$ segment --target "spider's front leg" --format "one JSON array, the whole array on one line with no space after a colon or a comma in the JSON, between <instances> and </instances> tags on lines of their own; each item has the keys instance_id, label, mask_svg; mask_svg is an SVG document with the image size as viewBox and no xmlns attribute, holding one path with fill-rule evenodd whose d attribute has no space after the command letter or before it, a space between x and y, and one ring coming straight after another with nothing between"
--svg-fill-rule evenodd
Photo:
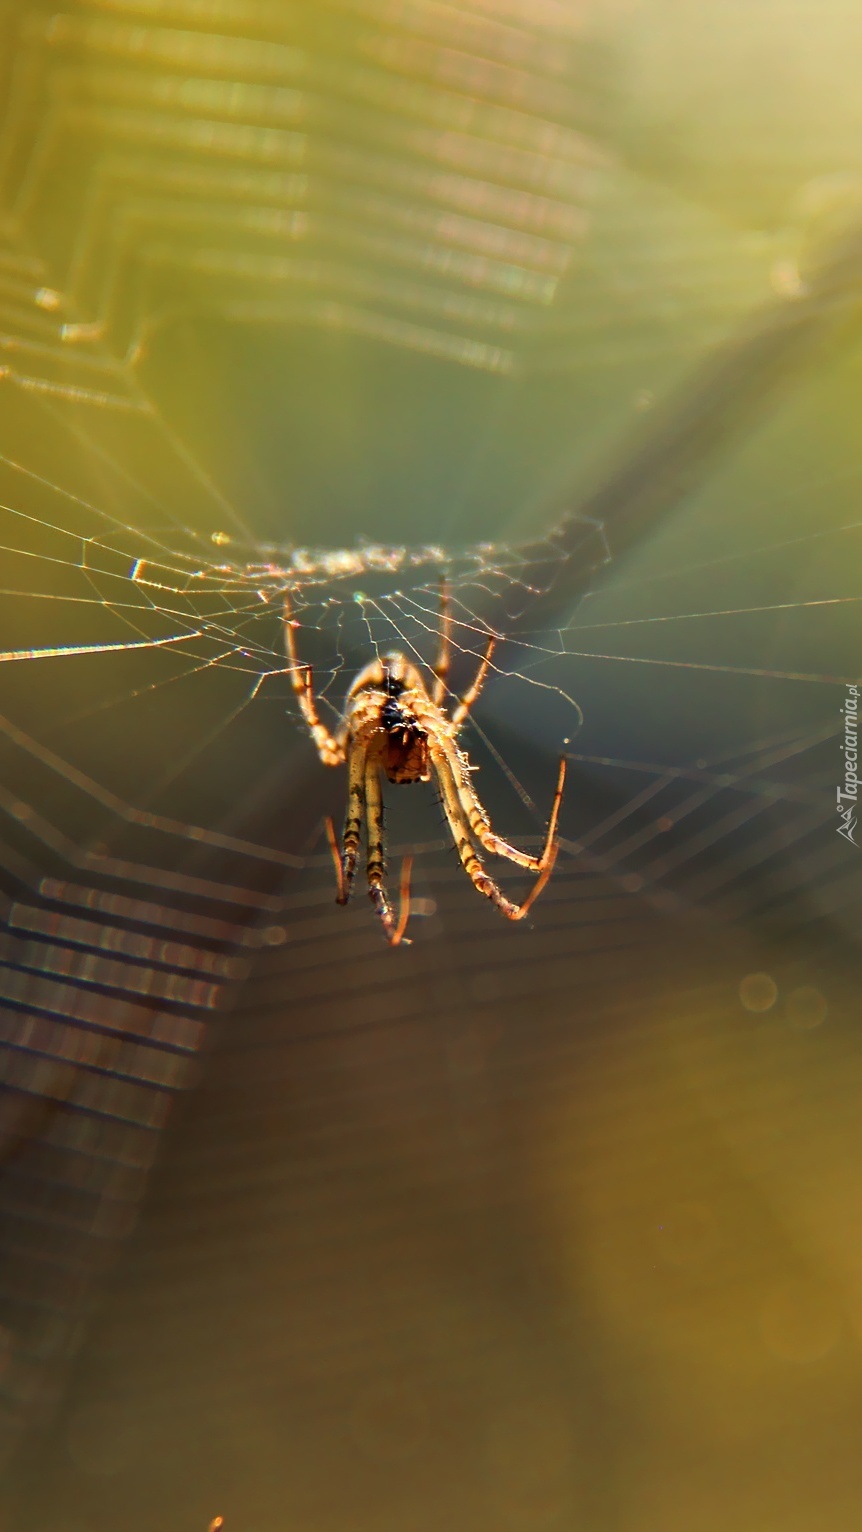
<instances>
[{"instance_id":1,"label":"spider's front leg","mask_svg":"<svg viewBox=\"0 0 862 1532\"><path fill-rule=\"evenodd\" d=\"M383 815L383 806L378 763L369 758L366 768L365 798L367 829L367 877L369 888L369 896L382 923L390 946L402 943L410 912L409 894L411 859L406 857L402 868L400 909L397 922L388 900L385 885L386 866L385 861Z\"/></svg>"},{"instance_id":2,"label":"spider's front leg","mask_svg":"<svg viewBox=\"0 0 862 1532\"><path fill-rule=\"evenodd\" d=\"M346 904L349 900L353 885L360 844L362 822L365 813L368 772L367 767L368 752L365 747L354 742L349 749L348 760L348 798L340 861L339 887L336 902Z\"/></svg>"},{"instance_id":3,"label":"spider's front leg","mask_svg":"<svg viewBox=\"0 0 862 1532\"><path fill-rule=\"evenodd\" d=\"M290 663L290 678L303 716L323 764L331 766L343 765L345 758L344 738L332 734L320 720L315 701L311 666L299 660L296 647L295 632L299 625L293 617L289 593L285 591L283 601L283 617L286 653Z\"/></svg>"}]
</instances>

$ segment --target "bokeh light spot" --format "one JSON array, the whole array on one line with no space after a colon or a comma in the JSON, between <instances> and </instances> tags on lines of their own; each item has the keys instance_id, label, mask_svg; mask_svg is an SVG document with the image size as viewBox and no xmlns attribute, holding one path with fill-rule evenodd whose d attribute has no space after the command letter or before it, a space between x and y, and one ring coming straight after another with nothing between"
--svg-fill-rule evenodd
<instances>
[{"instance_id":1,"label":"bokeh light spot","mask_svg":"<svg viewBox=\"0 0 862 1532\"><path fill-rule=\"evenodd\" d=\"M803 986L794 990L788 995L786 1006L789 1025L796 1031L813 1030L824 1022L828 1014L828 1004L821 991L814 986Z\"/></svg>"},{"instance_id":2,"label":"bokeh light spot","mask_svg":"<svg viewBox=\"0 0 862 1532\"><path fill-rule=\"evenodd\" d=\"M739 996L742 1006L750 1012L761 1013L772 1008L778 996L778 988L773 978L765 972L756 972L745 976L739 986Z\"/></svg>"},{"instance_id":3,"label":"bokeh light spot","mask_svg":"<svg viewBox=\"0 0 862 1532\"><path fill-rule=\"evenodd\" d=\"M801 1280L790 1280L777 1286L768 1294L761 1312L761 1332L768 1350L780 1360L798 1363L810 1363L824 1357L838 1341L841 1329L841 1315L829 1294L812 1283Z\"/></svg>"}]
</instances>

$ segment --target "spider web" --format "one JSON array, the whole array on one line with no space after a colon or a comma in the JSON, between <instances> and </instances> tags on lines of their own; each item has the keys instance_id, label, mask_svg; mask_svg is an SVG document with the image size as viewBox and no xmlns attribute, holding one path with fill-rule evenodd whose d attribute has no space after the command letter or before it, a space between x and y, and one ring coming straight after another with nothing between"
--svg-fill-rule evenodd
<instances>
[{"instance_id":1,"label":"spider web","mask_svg":"<svg viewBox=\"0 0 862 1532\"><path fill-rule=\"evenodd\" d=\"M728 517L725 485L690 526L657 534L639 559L615 557L614 527L587 519L529 545L486 542L466 549L359 542L344 549L272 546L249 537L240 516L160 416L130 389L122 407L63 388L42 392L9 375L6 395L39 421L38 448L27 454L6 435L0 448L4 558L3 809L8 928L1 957L4 1068L1 1315L10 1350L0 1448L10 1457L26 1422L49 1416L113 1250L132 1228L173 1098L194 1084L209 1025L261 946L284 943L296 969L334 950L380 957L379 934L361 898L350 912L337 910L319 822L343 802L343 776L320 767L296 708L283 647L281 596L289 588L302 656L313 664L321 703L337 714L355 668L392 646L428 664L440 643L440 579L451 587L456 687L467 683L492 631L504 639L466 740L494 820L528 844L539 840L555 756L564 741L572 762L559 865L538 913L547 955L570 954L574 930L588 940L596 901L641 897L662 911L699 908L722 918L761 918L792 926L816 913L846 917L860 889L851 849L833 833L842 683L853 680L852 633L860 599L852 571L862 525L852 510L859 474L834 475ZM415 952L442 933L460 940L468 967L493 915L465 882L438 824L407 794L391 849L415 851ZM533 603L575 571L555 626L530 626Z\"/></svg>"},{"instance_id":2,"label":"spider web","mask_svg":"<svg viewBox=\"0 0 862 1532\"><path fill-rule=\"evenodd\" d=\"M35 402L43 421L97 465L105 500L137 501L133 520L4 453L5 647L2 654L7 740L27 773L39 766L90 799L91 834L71 836L84 856L122 855L131 830L146 829L241 858L240 903L278 902L277 894L253 895L263 869L298 869L314 848L318 828L303 815L301 835L286 816L255 835L254 788L287 757L305 779L315 761L297 715L283 644L282 600L289 589L302 659L312 664L321 707L336 719L352 675L372 655L395 649L429 665L439 648L441 580L450 590L457 685L466 684L492 632L504 639L473 731L476 752L520 797L527 838L538 836L542 814L506 754L529 734L545 764L563 744L594 789L604 781L623 797L610 814L581 818L563 846L636 887L680 884L692 900L741 875L731 849L722 871L698 865L698 854L779 802L807 808L797 827L826 821L835 807L811 754L837 737L840 720L835 698L855 674L821 620L853 614L859 599L842 574L860 529L840 512L833 526L775 537L773 505L745 547L708 558L662 569L659 548L638 574L614 564L612 529L588 520L577 525L578 584L588 593L570 601L561 627L530 630L530 602L551 588L574 557L554 536L525 548L487 542L466 550L363 542L341 549L256 544L237 530L242 520L156 414L140 406L128 413L160 439L160 458L173 457L178 499L195 486L199 525L183 524L91 429L72 391ZM665 761L606 749L609 739L649 742L658 696L677 735ZM781 573L810 551L819 563L815 584L795 600L768 600L784 583ZM672 827L679 837L672 856L654 856L659 837ZM774 729L752 730L752 713L774 714ZM731 600L698 602L721 581ZM696 696L698 725L687 729L682 717ZM781 652L765 653L763 634L780 638ZM727 725L729 697L744 726ZM819 856L824 872L843 852ZM705 827L720 801L729 807ZM850 494L854 480L835 481Z\"/></svg>"},{"instance_id":3,"label":"spider web","mask_svg":"<svg viewBox=\"0 0 862 1532\"><path fill-rule=\"evenodd\" d=\"M448 517L446 546L365 542L339 549L274 543L189 439L153 403L146 370L172 317L204 310L253 329L315 324L498 379L610 366L640 351L651 383L635 404L649 413L657 387L680 367L667 353L667 305L685 303L689 354L699 354L772 286L795 300L805 291L793 230L781 243L729 233L725 222L632 174L584 113L582 84L608 40L595 16L551 6L384 7L367 0L313 16L237 2L215 8L120 0L54 15L26 6L9 24L12 82L1 171L10 227L3 262L3 384L10 403L2 469L7 570L3 680L12 776L47 772L61 825L43 826L87 862L139 863L141 831L164 837L147 852L148 879L183 846L225 855L224 885L246 910L281 897L273 880L313 853L318 814L274 814L266 777L301 781L309 808L335 808L309 774L314 762L297 723L280 630L281 593L287 585L323 708L337 717L352 670L390 646L429 663L438 644L440 578L452 586L457 686L470 675L491 631L505 636L469 745L494 798L490 767L511 781L499 804L527 838L540 830L542 780L518 742L530 737L544 775L564 740L584 771L583 816L571 806L569 848L664 898L681 886L711 833L698 819L737 791L761 813L785 791L770 765L775 750L793 772L839 720L814 696L848 674L840 641L811 643L813 626L855 601L842 582L848 525L817 531L802 507L797 538L786 538L767 496L758 547L757 520L714 505L712 549L685 554L685 538L622 572L620 527L602 514L582 522L575 543L554 535L554 513L533 507L546 541L500 540L501 517L490 517L493 540L465 548ZM821 574L790 603L775 598L785 546L827 552ZM653 761L653 724L641 703L649 677L674 720L667 761ZM598 340L591 302L566 294L565 276L585 260L584 292L614 294ZM716 830L712 844L739 896L738 845ZM563 576L571 591L563 611L529 626ZM671 880L656 837L677 835ZM26 253L21 231L51 254L51 267ZM647 767L652 787L631 792L631 772ZM59 183L82 191L74 209L55 193ZM728 601L714 602L714 580L728 575ZM63 271L63 293L50 284L48 269ZM685 714L723 724L685 727ZM186 892L209 898L204 877ZM773 728L753 730L752 710Z\"/></svg>"},{"instance_id":4,"label":"spider web","mask_svg":"<svg viewBox=\"0 0 862 1532\"><path fill-rule=\"evenodd\" d=\"M625 943L631 900L789 931L824 916L848 923L861 886L854 849L834 833L840 728L857 624L858 471L851 469L732 508L732 485L720 481L690 520L656 531L637 555L615 556L615 525L568 518L538 541L450 549L365 542L341 550L256 544L206 472L134 388L111 405L62 389L36 390L9 374L0 467L4 555L2 694L2 858L6 931L0 952L3 1176L0 1311L12 1345L0 1447L11 1455L25 1422L50 1411L112 1247L131 1229L173 1098L193 1085L211 1022L265 945L283 945L289 994L298 971L316 987L337 952L366 963L378 1004L403 1015L397 958L380 974L380 936L363 899L337 910L321 818L342 811L344 775L322 769L297 711L283 646L282 595L289 588L302 658L313 664L321 705L337 713L355 669L393 646L429 665L440 643L440 579L451 587L454 688L468 684L491 631L502 635L492 673L464 736L483 800L500 828L526 845L538 844L560 747L571 759L559 862L526 941L538 940L545 969L568 987L572 951L590 947L600 918L606 947ZM414 954L430 959L441 936L480 996L499 994L497 918L463 878L430 795L391 794L390 853L414 852ZM557 590L554 625L532 625Z\"/></svg>"}]
</instances>

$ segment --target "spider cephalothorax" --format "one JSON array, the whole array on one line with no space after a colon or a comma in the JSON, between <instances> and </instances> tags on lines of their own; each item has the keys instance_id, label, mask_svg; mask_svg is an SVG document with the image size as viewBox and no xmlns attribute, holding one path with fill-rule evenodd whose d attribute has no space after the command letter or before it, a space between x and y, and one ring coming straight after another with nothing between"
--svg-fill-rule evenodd
<instances>
[{"instance_id":1,"label":"spider cephalothorax","mask_svg":"<svg viewBox=\"0 0 862 1532\"><path fill-rule=\"evenodd\" d=\"M486 678L496 639L491 634L474 681L448 713L444 709L450 660L450 620L448 595L444 586L442 597L441 647L433 672L435 680L430 692L419 669L399 653L390 653L369 663L349 688L343 716L334 734L320 721L314 698L311 669L298 660L289 594L285 593L285 634L292 684L323 764L348 766L348 806L340 850L330 820L326 823L338 875L337 902L346 904L353 886L363 821L366 828L366 865L369 894L393 946L402 940L409 913L409 875L403 876L401 911L396 922L386 894L381 770L390 782L404 784L436 779L442 804L462 865L476 887L510 919L522 920L549 877L557 855L556 827L565 776L565 756L561 760L556 791L540 856L518 850L495 833L470 781L471 768L458 745L458 733ZM519 906L508 899L485 869L476 845L538 875L529 897Z\"/></svg>"}]
</instances>

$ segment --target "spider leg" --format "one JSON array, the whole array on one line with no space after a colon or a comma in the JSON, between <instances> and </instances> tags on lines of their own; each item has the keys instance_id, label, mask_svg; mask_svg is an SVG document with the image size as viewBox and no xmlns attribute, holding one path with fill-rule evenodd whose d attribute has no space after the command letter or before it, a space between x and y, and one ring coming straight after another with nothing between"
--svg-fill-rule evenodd
<instances>
[{"instance_id":1,"label":"spider leg","mask_svg":"<svg viewBox=\"0 0 862 1532\"><path fill-rule=\"evenodd\" d=\"M443 749L433 749L431 757L441 792L442 805L463 867L478 891L490 899L507 918L516 921L524 918L550 877L557 854L556 841L551 841L536 883L525 901L519 905L508 899L487 871L470 838L470 823L458 794L447 752Z\"/></svg>"},{"instance_id":2,"label":"spider leg","mask_svg":"<svg viewBox=\"0 0 862 1532\"><path fill-rule=\"evenodd\" d=\"M333 735L320 720L314 697L311 666L300 661L297 652L295 640L295 630L298 625L293 617L289 592L285 589L283 603L283 617L286 653L290 663L290 678L303 716L323 764L334 766L344 764L345 754L343 741Z\"/></svg>"},{"instance_id":3,"label":"spider leg","mask_svg":"<svg viewBox=\"0 0 862 1532\"><path fill-rule=\"evenodd\" d=\"M511 917L515 919L523 919L543 890L549 880L557 859L559 844L555 841L552 845L545 866L537 878L527 897L520 906L518 915Z\"/></svg>"},{"instance_id":4,"label":"spider leg","mask_svg":"<svg viewBox=\"0 0 862 1532\"><path fill-rule=\"evenodd\" d=\"M346 905L351 895L360 843L362 821L366 806L367 772L367 750L363 747L354 745L350 751L348 765L348 799L340 860L341 871L336 902Z\"/></svg>"},{"instance_id":5,"label":"spider leg","mask_svg":"<svg viewBox=\"0 0 862 1532\"><path fill-rule=\"evenodd\" d=\"M331 818L327 817L324 822L327 840L334 864L337 882L337 889L336 902L342 904L347 902L344 873L341 855L333 822Z\"/></svg>"},{"instance_id":6,"label":"spider leg","mask_svg":"<svg viewBox=\"0 0 862 1532\"><path fill-rule=\"evenodd\" d=\"M461 696L451 715L451 721L456 730L460 727L480 693L485 681L497 640L496 635L491 634L484 655L472 684Z\"/></svg>"},{"instance_id":7,"label":"spider leg","mask_svg":"<svg viewBox=\"0 0 862 1532\"><path fill-rule=\"evenodd\" d=\"M551 866L556 857L556 832L566 776L567 757L561 756L554 796L541 852L538 857L529 856L503 839L494 832L486 818L477 836L481 843L491 854L503 857L540 874L544 873L550 858ZM475 795L468 780L466 787L475 800Z\"/></svg>"},{"instance_id":8,"label":"spider leg","mask_svg":"<svg viewBox=\"0 0 862 1532\"><path fill-rule=\"evenodd\" d=\"M440 614L441 618L440 635L440 646L433 670L436 679L432 695L435 705L441 706L446 696L447 682L451 664L451 606L448 582L443 577L440 587Z\"/></svg>"},{"instance_id":9,"label":"spider leg","mask_svg":"<svg viewBox=\"0 0 862 1532\"><path fill-rule=\"evenodd\" d=\"M476 840L491 854L502 857L530 871L542 874L552 853L565 781L567 763L565 755L561 757L556 786L542 850L538 857L513 846L495 832L470 780L469 771L454 740L438 737L438 750L447 762L451 783L460 805L462 816Z\"/></svg>"},{"instance_id":10,"label":"spider leg","mask_svg":"<svg viewBox=\"0 0 862 1532\"><path fill-rule=\"evenodd\" d=\"M375 760L367 760L365 798L367 830L367 873L369 896L382 923L389 943L394 946L402 942L409 917L410 907L410 874L412 859L406 857L402 869L399 917L396 921L387 896L385 885L385 862L382 797L378 766Z\"/></svg>"},{"instance_id":11,"label":"spider leg","mask_svg":"<svg viewBox=\"0 0 862 1532\"><path fill-rule=\"evenodd\" d=\"M411 945L410 939L404 937L411 910L411 879L413 860L412 855L405 855L402 861L402 866L399 890L399 918L392 944L397 945L403 941L405 945Z\"/></svg>"}]
</instances>

